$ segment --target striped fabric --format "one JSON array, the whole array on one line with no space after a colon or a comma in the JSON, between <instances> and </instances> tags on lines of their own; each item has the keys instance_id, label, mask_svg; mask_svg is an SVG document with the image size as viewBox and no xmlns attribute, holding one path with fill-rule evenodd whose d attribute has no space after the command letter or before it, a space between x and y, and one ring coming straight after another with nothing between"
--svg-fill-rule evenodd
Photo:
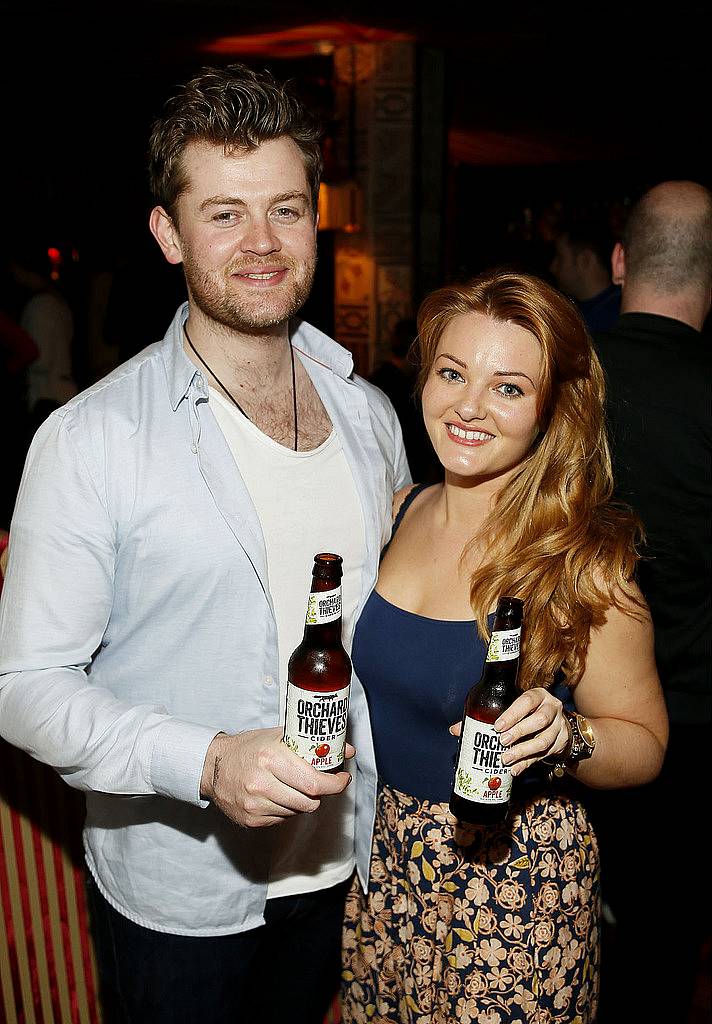
<instances>
[{"instance_id":1,"label":"striped fabric","mask_svg":"<svg viewBox=\"0 0 712 1024\"><path fill-rule=\"evenodd\" d=\"M0 740L0 908L5 925L0 931L0 1019L8 1024L98 1024L96 969L87 925L80 836L84 805L83 798L64 784L55 773Z\"/></svg>"}]
</instances>

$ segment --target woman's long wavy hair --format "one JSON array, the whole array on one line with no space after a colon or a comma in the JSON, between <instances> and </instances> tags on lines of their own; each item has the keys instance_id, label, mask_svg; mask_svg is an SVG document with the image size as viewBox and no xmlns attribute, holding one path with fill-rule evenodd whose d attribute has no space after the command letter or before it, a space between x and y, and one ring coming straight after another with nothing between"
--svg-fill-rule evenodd
<instances>
[{"instance_id":1,"label":"woman's long wavy hair","mask_svg":"<svg viewBox=\"0 0 712 1024\"><path fill-rule=\"evenodd\" d=\"M642 532L639 520L630 508L612 503L613 479L604 418L604 375L581 317L574 304L546 282L532 275L496 269L465 283L441 288L425 299L418 313L419 385L421 391L431 371L442 334L453 318L475 312L499 322L518 325L531 333L540 344L543 360L537 407L539 434L527 456L500 492L480 534L464 549L464 559L472 546L485 543L487 556L471 576L471 604L481 635L487 640L487 614L501 595L516 596L524 601L525 615L520 683L523 689L550 685L561 668L572 687L582 676L591 629L603 624L608 607L621 607L620 591L637 603L631 588Z\"/></svg>"}]
</instances>

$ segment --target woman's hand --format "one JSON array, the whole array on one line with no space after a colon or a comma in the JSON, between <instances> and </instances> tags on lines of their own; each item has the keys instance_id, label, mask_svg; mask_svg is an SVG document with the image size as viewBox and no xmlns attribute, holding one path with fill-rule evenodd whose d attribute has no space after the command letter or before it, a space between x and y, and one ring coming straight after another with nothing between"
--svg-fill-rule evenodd
<instances>
[{"instance_id":1,"label":"woman's hand","mask_svg":"<svg viewBox=\"0 0 712 1024\"><path fill-rule=\"evenodd\" d=\"M515 777L537 761L562 753L570 742L570 728L564 715L562 702L545 689L538 687L526 691L518 697L506 711L493 723L500 735L500 741L505 748L501 757L502 764L508 767ZM453 735L460 735L460 724L449 728Z\"/></svg>"},{"instance_id":2,"label":"woman's hand","mask_svg":"<svg viewBox=\"0 0 712 1024\"><path fill-rule=\"evenodd\" d=\"M654 657L654 635L649 611L638 589L631 584L627 592L615 591L613 596L618 603L608 608L604 624L592 630L583 674L574 687L576 709L590 720L595 730L596 746L594 756L580 762L576 770L576 781L596 789L616 789L647 784L657 776L663 764L668 734L667 711ZM520 695L507 711L501 714L495 724L505 748L502 760L518 775L535 761L547 758L560 758L568 742L568 728L561 703L546 690L536 687ZM455 736L460 734L459 724L450 730Z\"/></svg>"},{"instance_id":3,"label":"woman's hand","mask_svg":"<svg viewBox=\"0 0 712 1024\"><path fill-rule=\"evenodd\" d=\"M505 749L501 757L502 764L510 768L512 775L518 775L537 761L563 753L571 739L570 727L564 715L562 702L544 688L536 687L521 694L506 711L501 714L494 724L500 735L500 741Z\"/></svg>"}]
</instances>

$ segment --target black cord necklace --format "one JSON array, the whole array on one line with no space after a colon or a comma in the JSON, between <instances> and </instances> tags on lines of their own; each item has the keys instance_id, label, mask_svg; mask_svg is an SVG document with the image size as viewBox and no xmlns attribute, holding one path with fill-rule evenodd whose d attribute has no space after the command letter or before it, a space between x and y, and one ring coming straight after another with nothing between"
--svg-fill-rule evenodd
<instances>
[{"instance_id":1,"label":"black cord necklace","mask_svg":"<svg viewBox=\"0 0 712 1024\"><path fill-rule=\"evenodd\" d=\"M245 418L252 422L251 418L247 414L233 395L217 376L197 350L193 344L188 332L186 324L184 324L183 329L187 341L191 349L203 365ZM298 428L296 386L295 361L293 347L290 341L289 345L290 351L292 380L293 402L294 432L294 451L297 451L298 441Z\"/></svg>"}]
</instances>

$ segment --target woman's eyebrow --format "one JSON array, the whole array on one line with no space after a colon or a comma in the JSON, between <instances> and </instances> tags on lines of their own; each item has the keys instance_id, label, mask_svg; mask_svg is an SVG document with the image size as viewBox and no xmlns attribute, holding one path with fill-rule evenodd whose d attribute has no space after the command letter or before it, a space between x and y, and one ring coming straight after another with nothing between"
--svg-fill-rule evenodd
<instances>
[{"instance_id":1,"label":"woman's eyebrow","mask_svg":"<svg viewBox=\"0 0 712 1024\"><path fill-rule=\"evenodd\" d=\"M438 354L437 358L445 358L450 360L454 362L467 370L467 364L453 355L452 354L443 352Z\"/></svg>"},{"instance_id":2,"label":"woman's eyebrow","mask_svg":"<svg viewBox=\"0 0 712 1024\"><path fill-rule=\"evenodd\" d=\"M520 371L510 370L502 370L498 371L495 371L494 376L503 376L522 377L529 381L536 390L536 385L534 382L528 375Z\"/></svg>"}]
</instances>

